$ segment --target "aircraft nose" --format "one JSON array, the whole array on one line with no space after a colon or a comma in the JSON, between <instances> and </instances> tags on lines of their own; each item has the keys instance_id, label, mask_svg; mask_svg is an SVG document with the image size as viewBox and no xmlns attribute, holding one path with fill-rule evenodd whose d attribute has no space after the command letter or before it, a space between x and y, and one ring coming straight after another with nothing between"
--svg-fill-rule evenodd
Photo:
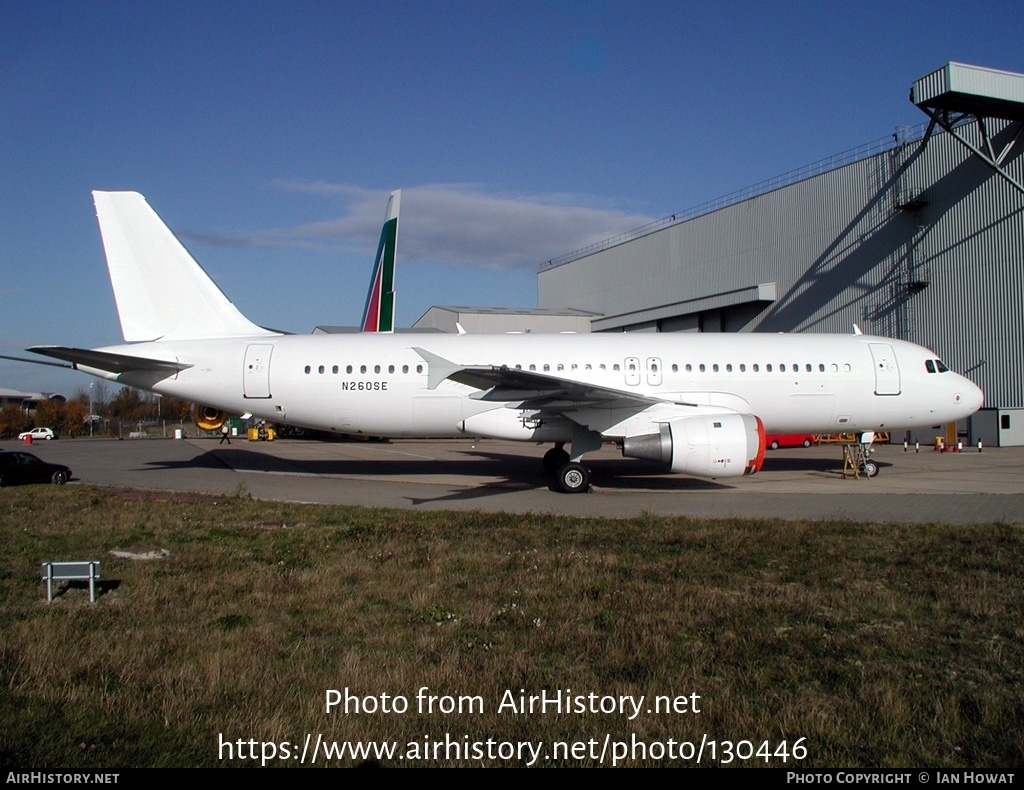
<instances>
[{"instance_id":1,"label":"aircraft nose","mask_svg":"<svg viewBox=\"0 0 1024 790\"><path fill-rule=\"evenodd\" d=\"M972 414L981 408L985 398L984 393L976 384L965 378L961 377L962 384L957 389L954 395L954 399L957 404L964 407L966 415Z\"/></svg>"}]
</instances>

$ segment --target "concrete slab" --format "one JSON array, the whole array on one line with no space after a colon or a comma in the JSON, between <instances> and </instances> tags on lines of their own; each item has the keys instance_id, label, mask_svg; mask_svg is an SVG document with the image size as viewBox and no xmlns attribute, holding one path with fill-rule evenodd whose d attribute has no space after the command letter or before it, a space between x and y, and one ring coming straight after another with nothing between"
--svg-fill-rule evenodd
<instances>
[{"instance_id":1,"label":"concrete slab","mask_svg":"<svg viewBox=\"0 0 1024 790\"><path fill-rule=\"evenodd\" d=\"M230 446L215 439L65 440L32 446L39 457L72 466L75 481L95 485L206 493L216 496L246 494L262 499L435 510L444 509L564 514L585 517L632 517L644 512L705 518L727 517L957 523L1024 522L1024 448L996 448L958 453L904 452L901 446L880 446L874 456L882 471L873 479L842 478L842 450L836 445L769 452L762 472L752 477L714 481L669 474L649 463L623 458L610 446L585 458L594 475L594 492L588 495L565 495L552 491L539 463L545 447L501 441L468 441L321 442L301 440L250 442L236 438ZM0 449L21 447L17 442L0 442Z\"/></svg>"}]
</instances>

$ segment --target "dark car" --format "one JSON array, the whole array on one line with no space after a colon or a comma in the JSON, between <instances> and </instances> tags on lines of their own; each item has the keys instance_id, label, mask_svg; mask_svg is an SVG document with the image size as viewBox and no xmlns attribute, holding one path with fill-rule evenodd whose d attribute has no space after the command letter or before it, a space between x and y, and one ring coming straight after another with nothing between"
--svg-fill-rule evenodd
<instances>
[{"instance_id":1,"label":"dark car","mask_svg":"<svg viewBox=\"0 0 1024 790\"><path fill-rule=\"evenodd\" d=\"M67 466L45 462L31 454L18 451L0 452L0 486L23 483L51 483L59 485L65 484L72 476L71 469Z\"/></svg>"}]
</instances>

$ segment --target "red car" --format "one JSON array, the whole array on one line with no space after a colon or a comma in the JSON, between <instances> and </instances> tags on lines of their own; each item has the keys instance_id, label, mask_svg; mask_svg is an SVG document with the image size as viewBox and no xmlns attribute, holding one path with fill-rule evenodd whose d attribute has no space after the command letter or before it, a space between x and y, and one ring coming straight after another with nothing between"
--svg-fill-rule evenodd
<instances>
[{"instance_id":1,"label":"red car","mask_svg":"<svg viewBox=\"0 0 1024 790\"><path fill-rule=\"evenodd\" d=\"M815 436L811 434L766 434L766 444L768 448L773 450L788 447L809 447L816 443Z\"/></svg>"}]
</instances>

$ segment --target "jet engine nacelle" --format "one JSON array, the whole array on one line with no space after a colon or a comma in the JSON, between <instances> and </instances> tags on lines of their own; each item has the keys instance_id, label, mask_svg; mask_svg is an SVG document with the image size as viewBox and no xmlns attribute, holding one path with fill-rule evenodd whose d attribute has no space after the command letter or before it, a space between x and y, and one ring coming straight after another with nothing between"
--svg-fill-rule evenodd
<instances>
[{"instance_id":1,"label":"jet engine nacelle","mask_svg":"<svg viewBox=\"0 0 1024 790\"><path fill-rule=\"evenodd\" d=\"M673 471L704 477L728 477L752 474L760 470L764 458L766 442L762 421L756 416L738 413L686 416L658 424L658 433L625 437L622 450L624 456L656 461L668 465Z\"/></svg>"},{"instance_id":2,"label":"jet engine nacelle","mask_svg":"<svg viewBox=\"0 0 1024 790\"><path fill-rule=\"evenodd\" d=\"M193 404L192 411L193 420L198 427L203 430L212 431L218 430L225 422L229 416L226 411L198 404Z\"/></svg>"},{"instance_id":3,"label":"jet engine nacelle","mask_svg":"<svg viewBox=\"0 0 1024 790\"><path fill-rule=\"evenodd\" d=\"M497 408L468 417L459 424L459 428L462 432L473 436L520 441L553 442L563 442L571 440L572 432L569 424L564 418L538 418L534 412L503 408Z\"/></svg>"}]
</instances>

